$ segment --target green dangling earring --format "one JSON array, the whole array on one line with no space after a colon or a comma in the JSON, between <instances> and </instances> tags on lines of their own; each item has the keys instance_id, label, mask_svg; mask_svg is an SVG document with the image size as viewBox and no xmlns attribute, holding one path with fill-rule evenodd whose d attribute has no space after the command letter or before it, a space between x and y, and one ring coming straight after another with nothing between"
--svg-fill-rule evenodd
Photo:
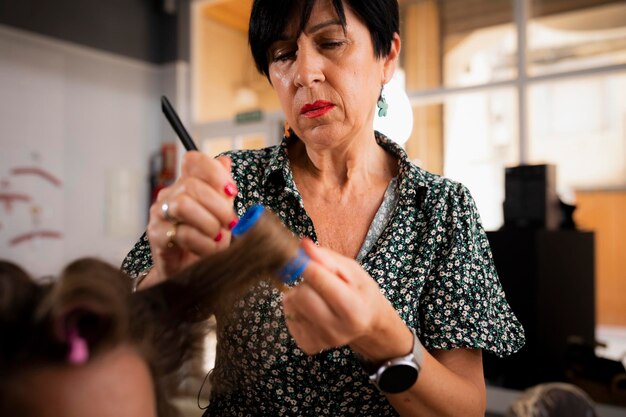
<instances>
[{"instance_id":1,"label":"green dangling earring","mask_svg":"<svg viewBox=\"0 0 626 417\"><path fill-rule=\"evenodd\" d=\"M381 117L386 117L388 112L388 107L389 107L388 103L387 103L383 93L383 88L385 87L381 87L381 91L377 102L378 112L378 116Z\"/></svg>"}]
</instances>

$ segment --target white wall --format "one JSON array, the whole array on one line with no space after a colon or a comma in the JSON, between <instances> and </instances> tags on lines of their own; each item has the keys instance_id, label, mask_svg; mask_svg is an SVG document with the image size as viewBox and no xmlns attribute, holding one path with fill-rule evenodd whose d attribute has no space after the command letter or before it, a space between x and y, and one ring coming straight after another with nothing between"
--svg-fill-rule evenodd
<instances>
[{"instance_id":1,"label":"white wall","mask_svg":"<svg viewBox=\"0 0 626 417\"><path fill-rule=\"evenodd\" d=\"M164 133L159 98L171 78L172 70L19 31L0 25L0 197L12 193L21 193L33 198L30 202L15 201L11 208L0 198L0 257L17 262L36 275L53 274L70 261L83 256L97 256L118 265L145 227L148 192L148 157L158 149ZM14 175L13 169L20 166L34 166L44 169L60 179L63 183L59 188L37 175ZM13 246L10 240L23 233L45 229L62 233L62 238L37 238Z\"/></svg>"}]
</instances>

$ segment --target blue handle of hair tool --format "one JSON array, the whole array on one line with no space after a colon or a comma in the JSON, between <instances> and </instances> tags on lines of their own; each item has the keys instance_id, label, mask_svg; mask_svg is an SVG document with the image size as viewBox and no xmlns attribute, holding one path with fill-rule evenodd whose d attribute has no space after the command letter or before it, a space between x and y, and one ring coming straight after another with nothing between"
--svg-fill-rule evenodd
<instances>
[{"instance_id":1,"label":"blue handle of hair tool","mask_svg":"<svg viewBox=\"0 0 626 417\"><path fill-rule=\"evenodd\" d=\"M277 273L278 276L282 282L289 284L295 281L302 273L310 260L309 256L308 256L301 247L296 256L290 259ZM265 208L261 205L254 205L248 209L240 219L236 226L232 230L233 236L240 237L248 231L255 225L265 212Z\"/></svg>"}]
</instances>

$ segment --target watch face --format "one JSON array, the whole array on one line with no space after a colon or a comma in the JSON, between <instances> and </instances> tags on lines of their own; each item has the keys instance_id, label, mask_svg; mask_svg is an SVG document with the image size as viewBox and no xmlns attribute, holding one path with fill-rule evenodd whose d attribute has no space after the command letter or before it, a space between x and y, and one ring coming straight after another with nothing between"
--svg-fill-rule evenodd
<instances>
[{"instance_id":1,"label":"watch face","mask_svg":"<svg viewBox=\"0 0 626 417\"><path fill-rule=\"evenodd\" d=\"M407 390L416 382L418 375L418 370L415 365L409 364L396 364L385 369L378 381L378 385L382 391L389 393L399 393Z\"/></svg>"}]
</instances>

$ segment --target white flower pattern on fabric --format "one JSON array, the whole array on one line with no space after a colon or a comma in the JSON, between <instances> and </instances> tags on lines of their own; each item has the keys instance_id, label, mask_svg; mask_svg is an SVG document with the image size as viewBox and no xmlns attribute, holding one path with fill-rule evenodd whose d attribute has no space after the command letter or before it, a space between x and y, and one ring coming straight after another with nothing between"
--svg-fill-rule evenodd
<instances>
[{"instance_id":1,"label":"white flower pattern on fabric","mask_svg":"<svg viewBox=\"0 0 626 417\"><path fill-rule=\"evenodd\" d=\"M519 350L524 343L523 329L507 303L493 263L491 251L474 202L468 190L460 184L424 171L411 163L403 149L376 131L377 144L398 158L399 170L393 204L389 213L380 218L387 223L379 230L379 224L374 221L366 239L361 265L378 284L406 324L415 330L426 349L478 348L504 356ZM212 381L230 386L229 392L213 392L205 416L364 416L397 416L396 412L384 396L373 387L349 347L342 347L309 357L299 349L287 331L281 305L281 294L267 282L261 282L237 302L228 316L218 316L218 345L215 369L211 377ZM241 216L251 205L262 204L271 209L294 234L317 241L313 223L304 209L302 199L294 183L287 156L287 141L300 139L292 136L280 145L259 150L234 151L226 153L233 161L233 176L240 191L235 201L236 213ZM122 268L132 277L152 264L149 243L144 235L125 259Z\"/></svg>"}]
</instances>

